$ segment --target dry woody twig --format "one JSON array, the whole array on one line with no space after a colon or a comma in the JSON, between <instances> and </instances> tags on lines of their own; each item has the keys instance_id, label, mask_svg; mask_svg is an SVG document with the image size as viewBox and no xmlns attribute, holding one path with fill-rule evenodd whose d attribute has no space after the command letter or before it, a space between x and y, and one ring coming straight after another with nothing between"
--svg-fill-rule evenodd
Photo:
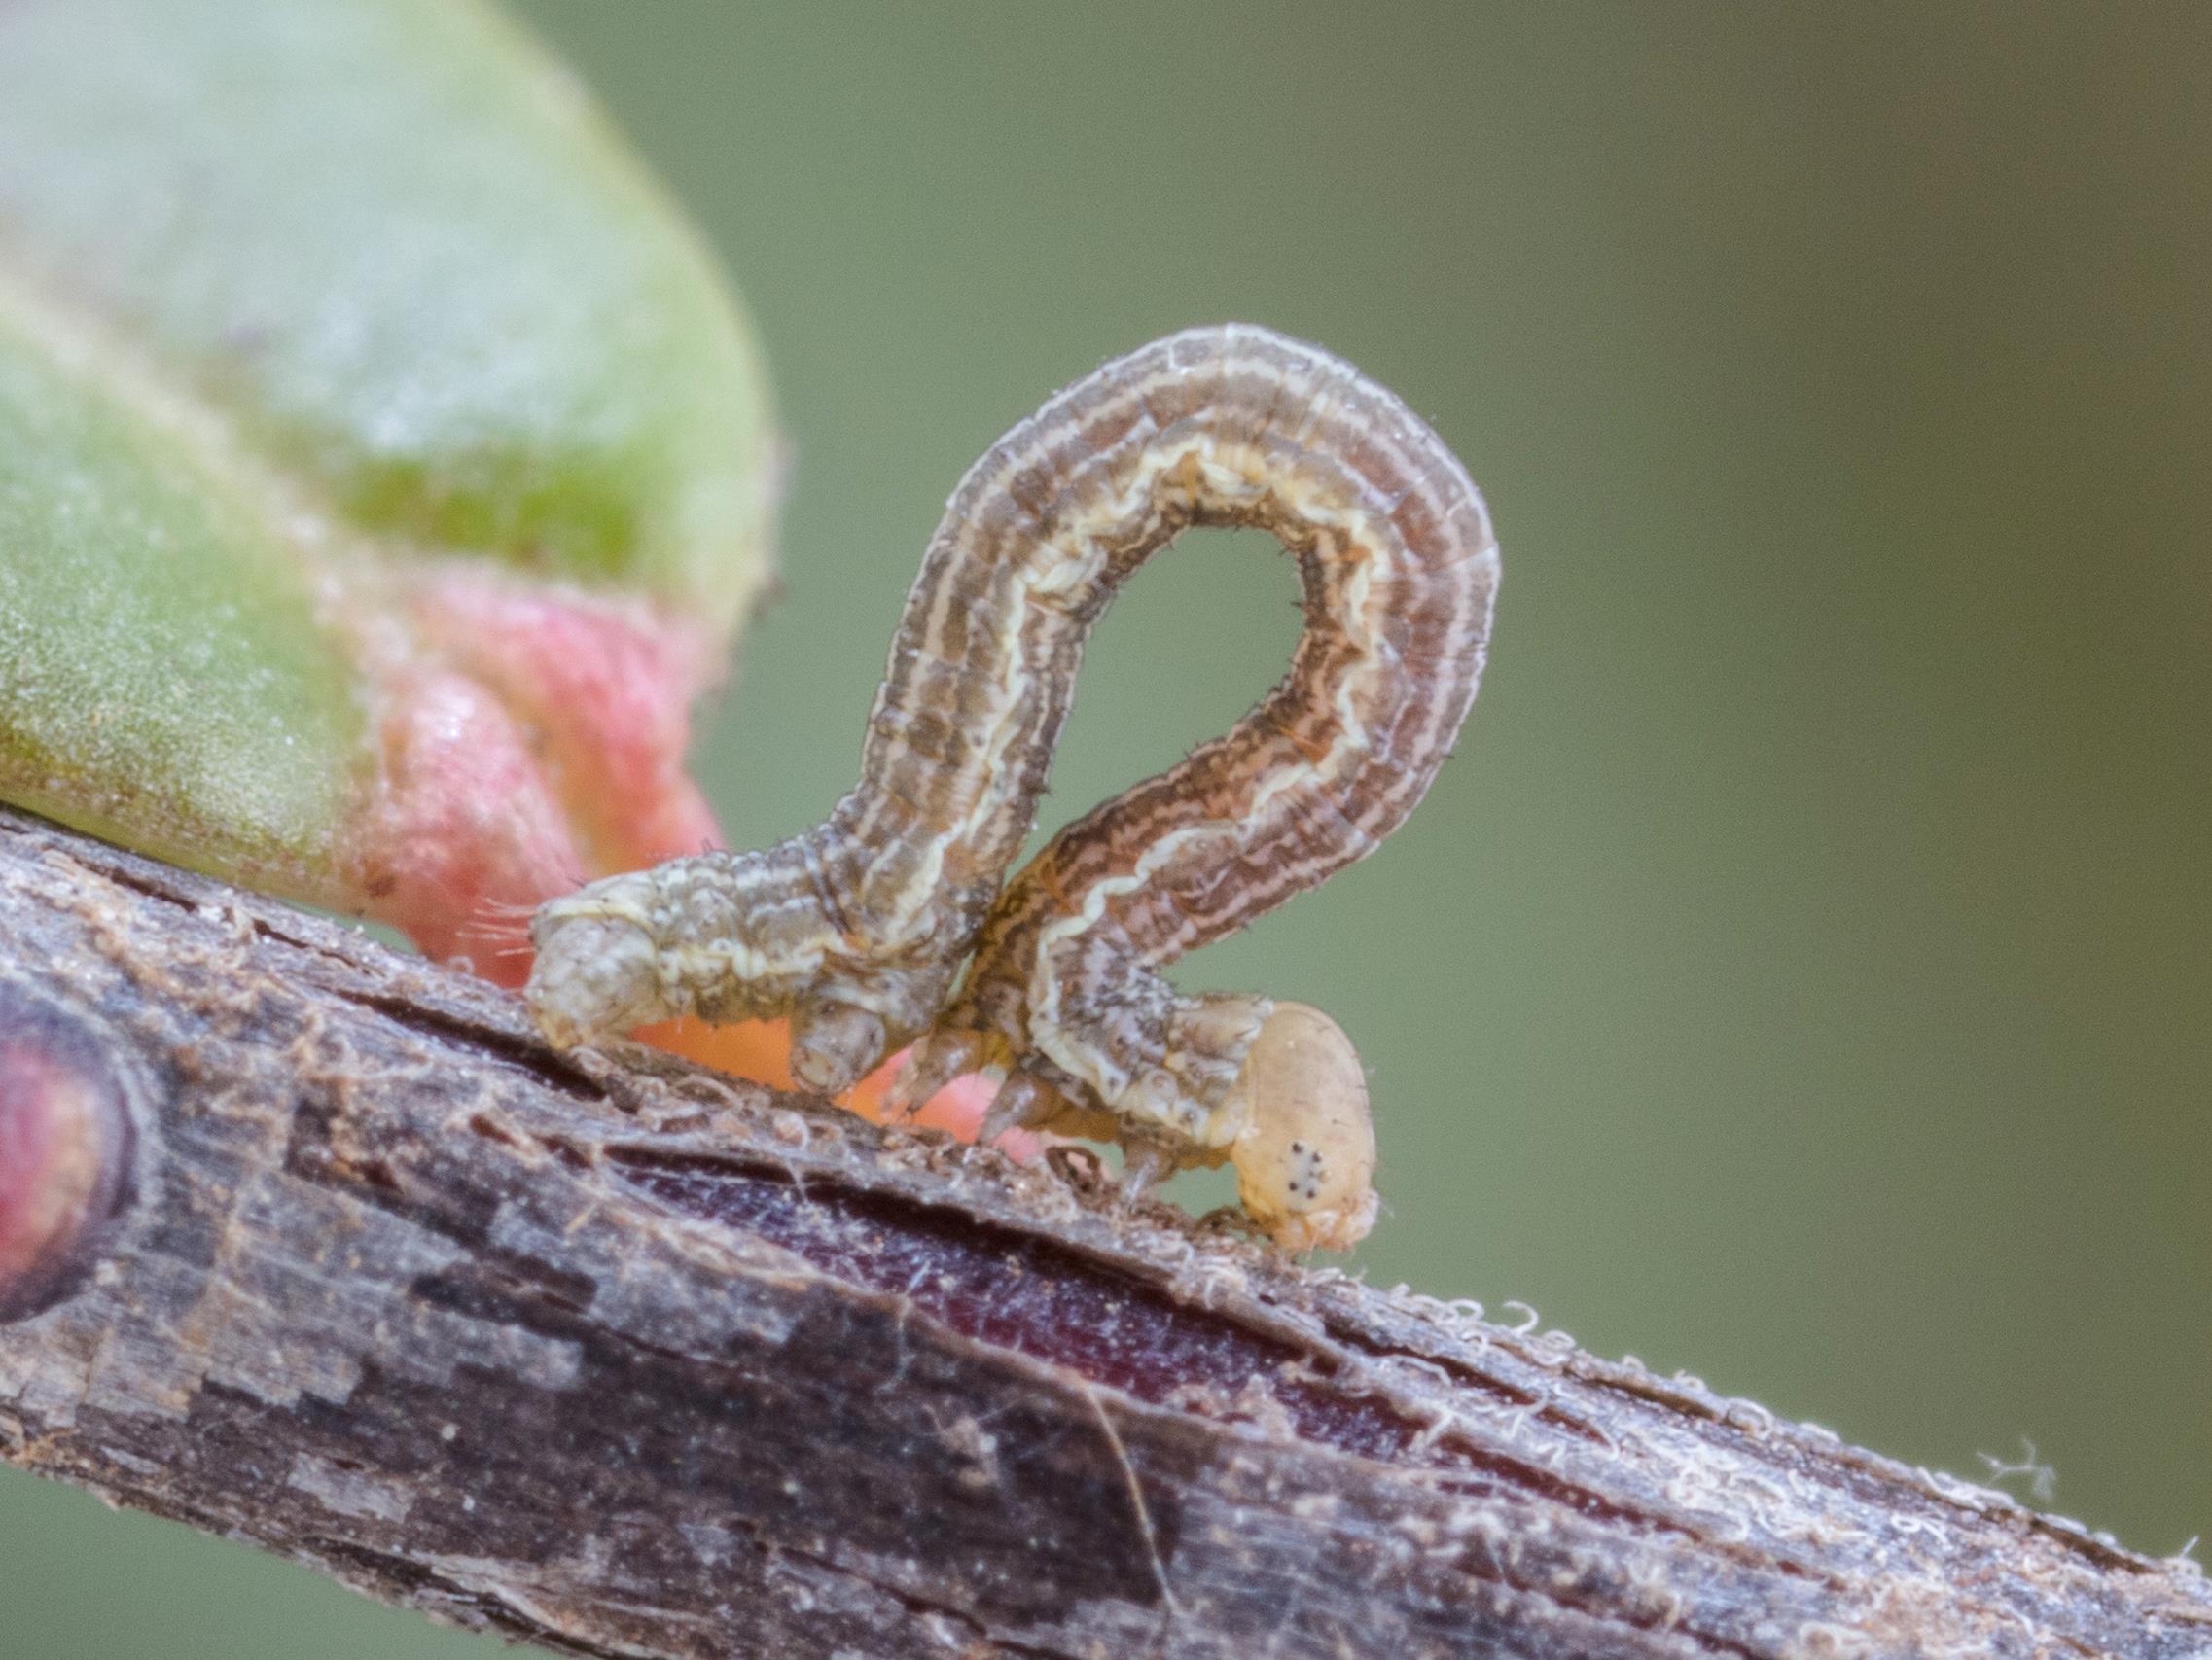
<instances>
[{"instance_id":1,"label":"dry woody twig","mask_svg":"<svg viewBox=\"0 0 2212 1660\"><path fill-rule=\"evenodd\" d=\"M1998 1494L1889 1462L1682 1379L1591 1358L1564 1338L1298 1265L1154 1204L1120 1212L1100 1184L862 1121L634 1048L555 1054L505 994L255 897L0 811L0 1453L22 1466L310 1564L378 1598L575 1654L632 1657L1516 1656L2122 1655L2157 1660L2212 1654L2212 1595L2193 1563L2151 1561Z\"/></svg>"}]
</instances>

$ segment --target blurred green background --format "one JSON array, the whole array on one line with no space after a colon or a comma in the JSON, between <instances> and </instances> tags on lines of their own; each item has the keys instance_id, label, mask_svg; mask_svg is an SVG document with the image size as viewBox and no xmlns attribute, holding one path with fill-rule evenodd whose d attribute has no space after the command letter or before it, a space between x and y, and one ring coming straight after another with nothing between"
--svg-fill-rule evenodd
<instances>
[{"instance_id":1,"label":"blurred green background","mask_svg":"<svg viewBox=\"0 0 2212 1660\"><path fill-rule=\"evenodd\" d=\"M535 0L520 8L597 92L722 251L761 323L795 447L783 602L762 619L703 739L702 768L741 845L799 830L844 790L898 606L945 492L997 432L1097 361L1188 322L1246 317L1323 342L1402 392L1462 452L1497 512L1507 570L1490 674L1459 752L1421 812L1377 858L1181 970L1186 985L1265 987L1335 1012L1370 1062L1389 1210L1360 1260L1377 1282L1538 1308L1591 1349L1683 1369L1896 1456L1982 1480L2031 1443L2057 1482L2045 1503L2160 1556L2212 1530L2212 11L2193 5L875 7ZM430 1657L492 1651L271 1562L0 1470L0 1613L10 1656ZM1295 632L1293 574L1262 543L1213 535L1148 570L1101 628L1055 777L1054 819L1078 812L1220 728L1273 679Z\"/></svg>"}]
</instances>

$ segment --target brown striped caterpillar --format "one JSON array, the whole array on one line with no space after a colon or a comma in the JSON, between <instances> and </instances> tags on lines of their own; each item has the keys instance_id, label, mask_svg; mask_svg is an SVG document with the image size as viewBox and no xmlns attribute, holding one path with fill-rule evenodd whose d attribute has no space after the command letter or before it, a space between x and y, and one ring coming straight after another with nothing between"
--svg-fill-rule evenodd
<instances>
[{"instance_id":1,"label":"brown striped caterpillar","mask_svg":"<svg viewBox=\"0 0 2212 1660\"><path fill-rule=\"evenodd\" d=\"M542 1030L562 1044L684 1013L715 1021L791 1015L795 1075L827 1093L846 1088L897 1045L920 1039L900 1092L915 1102L960 1072L1000 1068L1005 1078L982 1134L1024 1122L1121 1142L1132 1193L1178 1166L1233 1162L1246 1211L1284 1247L1346 1249L1372 1226L1374 1142L1362 1071L1342 1032L1318 1011L1254 995L1178 995L1158 971L1373 851L1420 800L1473 703L1500 568L1483 501L1453 454L1395 397L1339 360L1254 326L1229 325L1180 333L1103 367L1012 430L972 468L952 497L909 598L866 733L860 781L821 826L761 853L713 853L597 882L539 909L528 999ZM1230 733L1071 824L1009 882L1004 875L1029 830L1090 629L1118 586L1188 526L1267 529L1300 562L1306 623L1286 677Z\"/></svg>"}]
</instances>

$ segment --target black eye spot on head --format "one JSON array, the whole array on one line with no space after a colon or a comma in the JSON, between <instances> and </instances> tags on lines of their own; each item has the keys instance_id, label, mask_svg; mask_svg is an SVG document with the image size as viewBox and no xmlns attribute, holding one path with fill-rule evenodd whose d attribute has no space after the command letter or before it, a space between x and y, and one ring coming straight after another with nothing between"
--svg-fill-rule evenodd
<instances>
[{"instance_id":1,"label":"black eye spot on head","mask_svg":"<svg viewBox=\"0 0 2212 1660\"><path fill-rule=\"evenodd\" d=\"M1306 1150L1304 1142L1295 1139L1290 1145L1290 1150L1293 1155L1301 1155Z\"/></svg>"}]
</instances>

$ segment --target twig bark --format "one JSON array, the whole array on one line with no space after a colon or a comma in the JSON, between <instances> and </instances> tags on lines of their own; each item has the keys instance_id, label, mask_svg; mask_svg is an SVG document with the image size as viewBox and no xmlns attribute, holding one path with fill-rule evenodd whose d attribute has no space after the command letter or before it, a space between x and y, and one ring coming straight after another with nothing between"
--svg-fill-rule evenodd
<instances>
[{"instance_id":1,"label":"twig bark","mask_svg":"<svg viewBox=\"0 0 2212 1660\"><path fill-rule=\"evenodd\" d=\"M2149 1561L1999 1495L1891 1463L1742 1403L1437 1303L1291 1265L1152 1205L1125 1216L1081 1182L856 1120L633 1048L566 1058L542 1047L508 996L258 898L0 812L0 1113L15 1113L18 1181L1 1180L0 1452L21 1466L309 1563L377 1597L579 1654L606 1656L1679 1656L2212 1654L2212 1594L2192 1564ZM25 1182L31 1147L59 1174Z\"/></svg>"}]
</instances>

